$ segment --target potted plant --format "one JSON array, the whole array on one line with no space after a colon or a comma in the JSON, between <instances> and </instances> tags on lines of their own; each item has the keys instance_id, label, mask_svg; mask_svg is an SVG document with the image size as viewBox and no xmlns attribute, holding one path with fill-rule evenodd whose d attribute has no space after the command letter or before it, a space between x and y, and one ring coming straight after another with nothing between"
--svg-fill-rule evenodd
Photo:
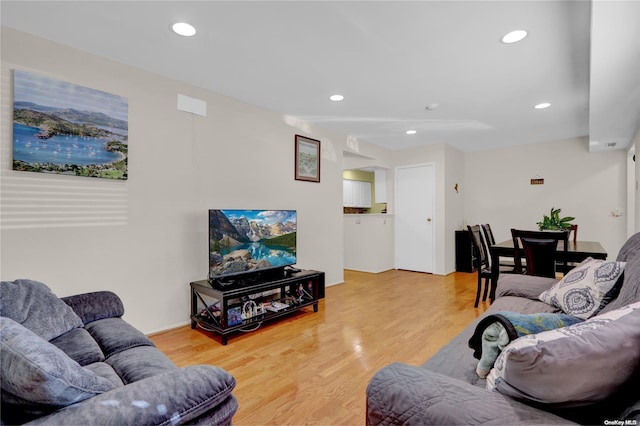
<instances>
[{"instance_id":1,"label":"potted plant","mask_svg":"<svg viewBox=\"0 0 640 426\"><path fill-rule=\"evenodd\" d=\"M568 216L561 218L560 216L561 208L556 209L552 207L550 211L550 216L543 215L543 220L537 223L539 230L569 230L571 227L571 221L575 220L575 217Z\"/></svg>"}]
</instances>

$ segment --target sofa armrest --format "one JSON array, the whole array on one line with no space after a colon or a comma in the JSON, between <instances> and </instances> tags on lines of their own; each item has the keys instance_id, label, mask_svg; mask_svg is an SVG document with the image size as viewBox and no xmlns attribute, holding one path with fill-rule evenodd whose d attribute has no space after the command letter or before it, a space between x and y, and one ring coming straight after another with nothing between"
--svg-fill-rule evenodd
<instances>
[{"instance_id":1,"label":"sofa armrest","mask_svg":"<svg viewBox=\"0 0 640 426\"><path fill-rule=\"evenodd\" d=\"M575 424L565 419L516 401L508 397L429 370L400 363L394 363L378 371L371 380L367 388L367 416L366 421L368 425L418 424L427 425L475 425L536 424L559 425Z\"/></svg>"},{"instance_id":2,"label":"sofa armrest","mask_svg":"<svg viewBox=\"0 0 640 426\"><path fill-rule=\"evenodd\" d=\"M237 409L237 402L231 393L235 385L235 379L223 369L209 365L197 365L174 370L120 387L34 420L28 425L47 424L119 425L165 424L169 425L195 423L204 417L209 424L231 424L231 419Z\"/></svg>"},{"instance_id":3,"label":"sofa armrest","mask_svg":"<svg viewBox=\"0 0 640 426\"><path fill-rule=\"evenodd\" d=\"M93 292L75 295L61 298L63 301L68 304L82 320L84 325L97 320L114 317L121 317L124 313L124 307L122 301L115 293L108 291Z\"/></svg>"}]
</instances>

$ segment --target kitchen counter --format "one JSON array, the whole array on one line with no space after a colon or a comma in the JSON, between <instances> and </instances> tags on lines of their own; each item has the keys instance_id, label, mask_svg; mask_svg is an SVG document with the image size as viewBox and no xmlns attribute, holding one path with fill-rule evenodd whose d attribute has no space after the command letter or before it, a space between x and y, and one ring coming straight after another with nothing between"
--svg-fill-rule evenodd
<instances>
[{"instance_id":1,"label":"kitchen counter","mask_svg":"<svg viewBox=\"0 0 640 426\"><path fill-rule=\"evenodd\" d=\"M393 215L376 213L364 214L344 214L344 265L345 269L374 273L379 273L395 268L394 253L394 230Z\"/></svg>"}]
</instances>

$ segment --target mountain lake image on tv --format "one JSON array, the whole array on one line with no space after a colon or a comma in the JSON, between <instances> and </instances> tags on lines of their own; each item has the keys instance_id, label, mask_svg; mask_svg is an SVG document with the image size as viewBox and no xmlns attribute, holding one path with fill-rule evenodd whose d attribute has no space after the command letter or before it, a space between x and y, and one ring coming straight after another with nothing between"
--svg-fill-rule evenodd
<instances>
[{"instance_id":1,"label":"mountain lake image on tv","mask_svg":"<svg viewBox=\"0 0 640 426\"><path fill-rule=\"evenodd\" d=\"M295 210L209 210L209 279L220 279L224 277L250 273L273 268L282 268L296 263L296 249L297 215Z\"/></svg>"}]
</instances>

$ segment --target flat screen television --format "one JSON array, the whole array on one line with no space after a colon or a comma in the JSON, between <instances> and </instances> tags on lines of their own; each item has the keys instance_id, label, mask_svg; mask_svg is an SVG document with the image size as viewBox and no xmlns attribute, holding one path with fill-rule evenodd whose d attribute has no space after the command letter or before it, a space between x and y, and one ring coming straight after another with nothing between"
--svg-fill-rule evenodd
<instances>
[{"instance_id":1,"label":"flat screen television","mask_svg":"<svg viewBox=\"0 0 640 426\"><path fill-rule=\"evenodd\" d=\"M297 212L293 210L209 210L209 280L221 283L230 283L243 276L247 277L269 270L273 272L277 269L282 269L296 263Z\"/></svg>"}]
</instances>

